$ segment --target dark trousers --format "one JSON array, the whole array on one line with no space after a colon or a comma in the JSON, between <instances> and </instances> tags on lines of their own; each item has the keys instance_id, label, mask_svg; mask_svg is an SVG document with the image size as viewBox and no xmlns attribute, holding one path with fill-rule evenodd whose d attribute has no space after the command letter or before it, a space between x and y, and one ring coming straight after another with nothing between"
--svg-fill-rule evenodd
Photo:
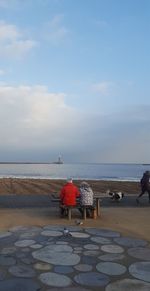
<instances>
[{"instance_id":1,"label":"dark trousers","mask_svg":"<svg viewBox=\"0 0 150 291\"><path fill-rule=\"evenodd\" d=\"M138 198L142 196L147 192L149 197L149 204L150 202L150 189L144 188L141 190L141 192L138 197Z\"/></svg>"},{"instance_id":2,"label":"dark trousers","mask_svg":"<svg viewBox=\"0 0 150 291\"><path fill-rule=\"evenodd\" d=\"M92 215L93 206L90 206L86 208L86 215L87 217L91 217ZM82 215L83 218L84 211L82 205L79 209L79 210Z\"/></svg>"}]
</instances>

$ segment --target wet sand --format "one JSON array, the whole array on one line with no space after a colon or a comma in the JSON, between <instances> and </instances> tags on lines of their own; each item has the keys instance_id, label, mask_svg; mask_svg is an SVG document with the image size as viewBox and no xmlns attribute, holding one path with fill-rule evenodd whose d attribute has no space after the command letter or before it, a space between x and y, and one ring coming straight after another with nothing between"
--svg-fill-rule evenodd
<instances>
[{"instance_id":1,"label":"wet sand","mask_svg":"<svg viewBox=\"0 0 150 291\"><path fill-rule=\"evenodd\" d=\"M65 180L60 180L38 179L23 179L7 178L3 178L5 179L0 179L0 195L11 194L19 195L23 194L28 195L33 194L37 195L40 194L45 195L49 195L52 193L59 193L59 192L61 188L66 182ZM88 181L92 188L94 192L103 193L107 191L109 189L113 191L122 191L127 194L135 194L139 193L140 189L139 183L137 182L130 182L114 181L88 180ZM74 185L78 186L80 185L81 181L77 180L79 181L74 181Z\"/></svg>"}]
</instances>

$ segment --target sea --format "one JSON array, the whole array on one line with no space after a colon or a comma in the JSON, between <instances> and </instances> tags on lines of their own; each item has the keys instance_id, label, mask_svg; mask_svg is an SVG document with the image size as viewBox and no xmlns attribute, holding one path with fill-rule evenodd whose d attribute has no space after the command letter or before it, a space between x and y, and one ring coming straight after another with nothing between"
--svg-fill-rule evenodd
<instances>
[{"instance_id":1,"label":"sea","mask_svg":"<svg viewBox=\"0 0 150 291\"><path fill-rule=\"evenodd\" d=\"M35 163L0 163L0 178L19 178L23 179L27 178L38 179L61 179L72 178L75 180L104 180L125 181L139 181L144 171L150 171L150 164L123 164L87 163L61 164Z\"/></svg>"}]
</instances>

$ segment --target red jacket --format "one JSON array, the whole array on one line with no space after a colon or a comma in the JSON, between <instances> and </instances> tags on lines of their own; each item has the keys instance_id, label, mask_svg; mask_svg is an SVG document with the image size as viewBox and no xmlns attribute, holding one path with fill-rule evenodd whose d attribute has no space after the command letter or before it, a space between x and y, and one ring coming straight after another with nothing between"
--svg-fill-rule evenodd
<instances>
[{"instance_id":1,"label":"red jacket","mask_svg":"<svg viewBox=\"0 0 150 291\"><path fill-rule=\"evenodd\" d=\"M72 206L76 205L76 198L80 196L80 194L78 188L72 183L67 183L62 189L60 195L61 203L68 206Z\"/></svg>"}]
</instances>

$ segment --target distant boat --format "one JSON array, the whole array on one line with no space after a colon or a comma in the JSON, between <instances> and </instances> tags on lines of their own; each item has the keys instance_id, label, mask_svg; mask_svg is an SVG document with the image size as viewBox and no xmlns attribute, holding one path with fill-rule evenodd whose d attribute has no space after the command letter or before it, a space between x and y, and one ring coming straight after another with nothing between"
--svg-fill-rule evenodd
<instances>
[{"instance_id":1,"label":"distant boat","mask_svg":"<svg viewBox=\"0 0 150 291\"><path fill-rule=\"evenodd\" d=\"M58 157L58 161L52 163L55 164L63 164L63 162L60 156Z\"/></svg>"}]
</instances>

